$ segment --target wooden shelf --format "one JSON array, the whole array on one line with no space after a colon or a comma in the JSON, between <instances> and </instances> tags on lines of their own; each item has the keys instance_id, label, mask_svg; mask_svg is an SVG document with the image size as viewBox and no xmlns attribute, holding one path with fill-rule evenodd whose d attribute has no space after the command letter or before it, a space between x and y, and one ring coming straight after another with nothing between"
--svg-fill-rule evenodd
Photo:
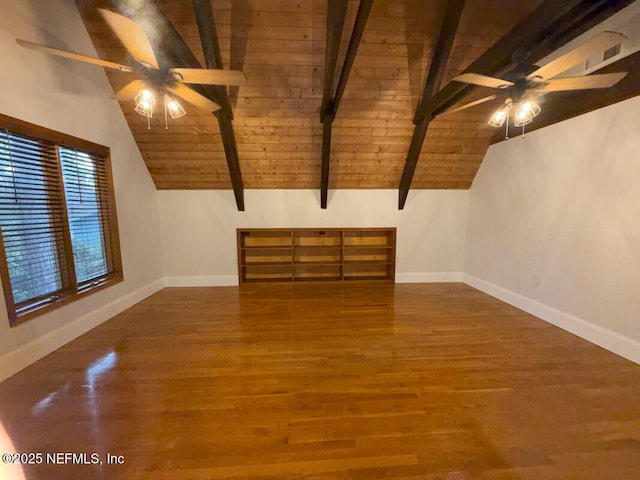
<instances>
[{"instance_id":1,"label":"wooden shelf","mask_svg":"<svg viewBox=\"0 0 640 480\"><path fill-rule=\"evenodd\" d=\"M276 261L269 261L259 262L256 261L252 262L246 262L243 266L243 268L260 265L261 266L277 266L292 265L291 261L284 261L280 262Z\"/></svg>"},{"instance_id":2,"label":"wooden shelf","mask_svg":"<svg viewBox=\"0 0 640 480\"><path fill-rule=\"evenodd\" d=\"M392 265L392 263L386 260L386 259L384 260L347 260L343 263L346 265Z\"/></svg>"},{"instance_id":3,"label":"wooden shelf","mask_svg":"<svg viewBox=\"0 0 640 480\"><path fill-rule=\"evenodd\" d=\"M261 250L265 250L269 251L276 250L290 250L294 247L290 246L261 246L257 247L242 247L243 250L248 250L252 251Z\"/></svg>"},{"instance_id":4,"label":"wooden shelf","mask_svg":"<svg viewBox=\"0 0 640 480\"><path fill-rule=\"evenodd\" d=\"M350 281L363 280L388 281L393 282L395 278L395 258L396 228L375 228L369 229L359 228L327 229L237 229L239 283L251 282L316 281Z\"/></svg>"},{"instance_id":5,"label":"wooden shelf","mask_svg":"<svg viewBox=\"0 0 640 480\"><path fill-rule=\"evenodd\" d=\"M323 265L327 266L342 265L342 263L338 261L338 262L317 261L298 261L293 265L298 265L302 266L307 265L313 266L314 265Z\"/></svg>"}]
</instances>

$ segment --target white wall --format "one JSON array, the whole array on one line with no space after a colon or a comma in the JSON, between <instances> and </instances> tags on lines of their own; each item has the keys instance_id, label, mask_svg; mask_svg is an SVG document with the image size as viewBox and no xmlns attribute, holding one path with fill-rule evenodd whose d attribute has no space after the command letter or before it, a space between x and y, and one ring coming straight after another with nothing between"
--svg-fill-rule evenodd
<instances>
[{"instance_id":1,"label":"white wall","mask_svg":"<svg viewBox=\"0 0 640 480\"><path fill-rule=\"evenodd\" d=\"M246 190L245 195L246 212L237 212L232 191L158 191L164 274L169 285L199 285L238 284L236 228L323 227L397 227L397 281L461 281L463 265L469 191L425 190L411 192L404 210L397 210L398 190L346 190L330 191L327 210L321 209L317 190Z\"/></svg>"},{"instance_id":2,"label":"white wall","mask_svg":"<svg viewBox=\"0 0 640 480\"><path fill-rule=\"evenodd\" d=\"M580 335L640 362L640 201L640 96L561 123L491 147L472 186L466 244L465 270L471 283Z\"/></svg>"},{"instance_id":3,"label":"white wall","mask_svg":"<svg viewBox=\"0 0 640 480\"><path fill-rule=\"evenodd\" d=\"M22 48L15 43L16 37L90 55L96 55L74 3L67 0L0 0L0 58L3 64L0 79L0 113L43 126L110 147L111 152L125 281L14 328L9 327L5 306L0 306L0 380L162 287L162 274L156 191L117 103L112 97L113 93L102 68L49 56Z\"/></svg>"}]
</instances>

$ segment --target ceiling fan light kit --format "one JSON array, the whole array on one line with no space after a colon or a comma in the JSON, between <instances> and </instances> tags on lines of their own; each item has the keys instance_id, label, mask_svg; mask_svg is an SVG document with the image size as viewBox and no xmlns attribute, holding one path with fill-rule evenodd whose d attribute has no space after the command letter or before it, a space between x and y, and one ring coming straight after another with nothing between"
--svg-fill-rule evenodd
<instances>
[{"instance_id":1,"label":"ceiling fan light kit","mask_svg":"<svg viewBox=\"0 0 640 480\"><path fill-rule=\"evenodd\" d=\"M611 47L620 43L624 35L606 31L592 37L584 43L553 60L537 68L527 75L521 75L511 81L471 72L467 72L457 76L452 80L481 87L496 89L505 92L517 102L514 106L513 125L524 129L525 125L530 124L541 111L538 101L539 95L552 92L610 88L625 77L626 72L586 75L573 77L555 78L579 63L585 61ZM498 128L507 123L507 140L508 138L509 115L512 104L511 98L507 98L504 105L494 112L488 122L492 126ZM505 94L496 94L461 105L457 105L442 113L442 115L461 111L501 97L504 98Z\"/></svg>"},{"instance_id":2,"label":"ceiling fan light kit","mask_svg":"<svg viewBox=\"0 0 640 480\"><path fill-rule=\"evenodd\" d=\"M211 113L221 109L219 105L208 97L199 93L186 84L244 86L248 82L242 71L199 68L161 68L143 26L128 17L103 9L99 9L100 14L132 58L132 67L100 59L53 48L16 38L17 43L26 48L48 54L58 56L136 75L143 78L130 82L115 95L121 101L129 101L133 98L135 102L135 111L147 119L147 125L149 129L156 101L154 93L163 94L166 129L168 115L175 119L185 115L186 111L173 95L199 108Z\"/></svg>"},{"instance_id":3,"label":"ceiling fan light kit","mask_svg":"<svg viewBox=\"0 0 640 480\"><path fill-rule=\"evenodd\" d=\"M147 128L150 129L150 120L153 116L156 101L155 96L152 90L148 88L142 88L134 98L136 105L134 111L147 118ZM165 123L165 129L168 129L168 115L173 119L176 119L186 115L186 111L179 102L165 93L163 96Z\"/></svg>"}]
</instances>

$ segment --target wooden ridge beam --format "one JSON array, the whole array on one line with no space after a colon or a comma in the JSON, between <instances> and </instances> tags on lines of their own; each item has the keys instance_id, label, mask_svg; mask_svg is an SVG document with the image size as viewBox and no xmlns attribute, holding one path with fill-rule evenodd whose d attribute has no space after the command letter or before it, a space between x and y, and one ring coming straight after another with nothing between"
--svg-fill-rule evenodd
<instances>
[{"instance_id":1,"label":"wooden ridge beam","mask_svg":"<svg viewBox=\"0 0 640 480\"><path fill-rule=\"evenodd\" d=\"M244 211L244 187L232 123L233 113L229 103L226 86L213 86L214 91L221 100L221 109L214 113L218 121L223 143L227 163L238 211ZM210 0L193 0L193 6L200 38L207 68L216 69L223 68L219 44L213 11Z\"/></svg>"},{"instance_id":2,"label":"wooden ridge beam","mask_svg":"<svg viewBox=\"0 0 640 480\"><path fill-rule=\"evenodd\" d=\"M332 122L335 117L355 58L368 18L374 0L361 0L358 9L347 51L333 102Z\"/></svg>"},{"instance_id":3,"label":"wooden ridge beam","mask_svg":"<svg viewBox=\"0 0 640 480\"><path fill-rule=\"evenodd\" d=\"M335 95L333 90L333 86L338 54L345 20L348 2L347 0L329 0L327 15L327 32L325 62L325 72L323 98L321 110L321 120L323 128L321 174L321 208L326 209L327 205L330 163L332 124L335 118L363 33L374 0L361 0L358 9Z\"/></svg>"},{"instance_id":4,"label":"wooden ridge beam","mask_svg":"<svg viewBox=\"0 0 640 480\"><path fill-rule=\"evenodd\" d=\"M222 69L223 65L212 7L210 0L193 0L193 6L200 39L206 64L206 68L213 69ZM233 116L227 96L226 87L217 85L211 87L221 101L220 104L232 120Z\"/></svg>"},{"instance_id":5,"label":"wooden ridge beam","mask_svg":"<svg viewBox=\"0 0 640 480\"><path fill-rule=\"evenodd\" d=\"M420 104L416 112L416 116L422 106L430 101L440 86L450 54L464 6L464 0L448 0L443 20L440 30L433 58L430 64ZM431 117L424 117L416 123L403 170L399 187L399 209L403 209L405 204L413 177L428 128Z\"/></svg>"},{"instance_id":6,"label":"wooden ridge beam","mask_svg":"<svg viewBox=\"0 0 640 480\"><path fill-rule=\"evenodd\" d=\"M327 115L331 114L333 110L332 105L334 90L333 88L338 56L344 25L348 3L348 0L328 0L327 9L326 39L323 96L321 111L321 120L324 121Z\"/></svg>"},{"instance_id":7,"label":"wooden ridge beam","mask_svg":"<svg viewBox=\"0 0 640 480\"><path fill-rule=\"evenodd\" d=\"M333 99L333 87L337 61L348 3L348 0L329 0L327 4L327 15L325 61L323 96L321 111L321 121L323 125L322 153L321 162L321 208L327 209L328 188L331 144L331 131L334 114Z\"/></svg>"}]
</instances>

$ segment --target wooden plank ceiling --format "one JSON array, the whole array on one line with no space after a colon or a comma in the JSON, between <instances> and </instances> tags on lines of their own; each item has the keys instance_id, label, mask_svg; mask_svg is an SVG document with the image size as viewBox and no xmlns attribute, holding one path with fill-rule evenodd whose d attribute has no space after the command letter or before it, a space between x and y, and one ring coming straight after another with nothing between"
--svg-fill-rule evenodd
<instances>
[{"instance_id":1,"label":"wooden plank ceiling","mask_svg":"<svg viewBox=\"0 0 640 480\"><path fill-rule=\"evenodd\" d=\"M323 96L327 18L327 2L322 0L213 0L212 4L224 68L243 70L248 79L248 86L227 89L233 116L232 123L244 188L318 189L321 175L322 127L320 112ZM414 128L413 121L448 2L444 0L374 0L333 127L329 183L329 189L398 188ZM228 189L232 187L218 121L215 116L185 104L187 116L169 121L169 129L165 131L163 118L152 118L150 131L145 118L133 112L133 102L120 103L144 159L158 189ZM469 188L496 130L485 124L493 105L487 105L433 120L429 126L410 188ZM444 86L540 5L542 0L468 0L465 4L440 86ZM98 14L97 6L123 12L122 5L114 1L76 0L99 57L128 64L127 53ZM162 10L200 63L205 65L192 1L156 0L152 3ZM349 0L335 79L344 60L359 1ZM131 80L130 74L109 71L108 75L115 92ZM151 24L144 25L161 60L161 44Z\"/></svg>"}]
</instances>

